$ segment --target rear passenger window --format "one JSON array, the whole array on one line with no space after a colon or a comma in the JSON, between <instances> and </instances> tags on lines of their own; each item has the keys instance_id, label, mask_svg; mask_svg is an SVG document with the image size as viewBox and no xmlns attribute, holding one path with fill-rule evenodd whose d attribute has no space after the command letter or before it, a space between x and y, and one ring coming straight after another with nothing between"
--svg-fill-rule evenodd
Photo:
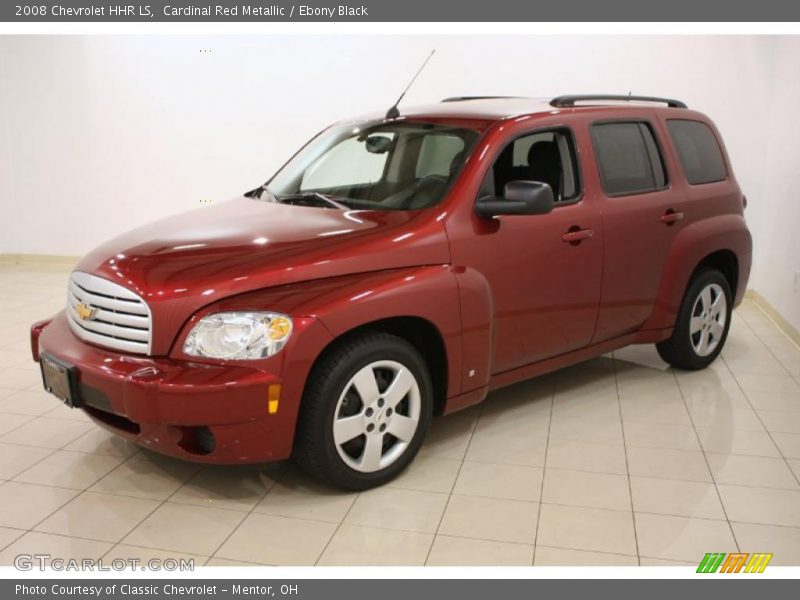
<instances>
[{"instance_id":1,"label":"rear passenger window","mask_svg":"<svg viewBox=\"0 0 800 600\"><path fill-rule=\"evenodd\" d=\"M602 185L606 195L621 195L650 192L664 188L667 182L665 169L652 130L648 124L641 122L617 122L592 125L592 137L600 171Z\"/></svg>"},{"instance_id":2,"label":"rear passenger window","mask_svg":"<svg viewBox=\"0 0 800 600\"><path fill-rule=\"evenodd\" d=\"M688 182L693 185L715 182L724 180L727 175L725 164L722 152L712 131L706 124L698 121L682 120L668 120L667 125L670 135L677 150L680 162Z\"/></svg>"}]
</instances>

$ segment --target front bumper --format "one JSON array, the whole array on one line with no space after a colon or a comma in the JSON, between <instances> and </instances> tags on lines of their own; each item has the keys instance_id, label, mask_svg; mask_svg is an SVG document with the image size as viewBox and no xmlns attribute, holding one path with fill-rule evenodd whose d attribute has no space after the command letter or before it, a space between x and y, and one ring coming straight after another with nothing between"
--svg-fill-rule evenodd
<instances>
[{"instance_id":1,"label":"front bumper","mask_svg":"<svg viewBox=\"0 0 800 600\"><path fill-rule=\"evenodd\" d=\"M290 456L302 385L291 381L287 386L279 375L249 365L233 364L205 364L165 358L139 357L121 354L85 343L73 335L62 312L51 321L37 324L31 330L31 343L34 359L43 351L77 367L80 394L86 405L82 409L99 425L154 451L194 461L226 464L263 462L283 459ZM280 409L269 411L270 386L281 385ZM301 366L295 370L304 381L305 375ZM285 360L273 362L285 366Z\"/></svg>"}]
</instances>

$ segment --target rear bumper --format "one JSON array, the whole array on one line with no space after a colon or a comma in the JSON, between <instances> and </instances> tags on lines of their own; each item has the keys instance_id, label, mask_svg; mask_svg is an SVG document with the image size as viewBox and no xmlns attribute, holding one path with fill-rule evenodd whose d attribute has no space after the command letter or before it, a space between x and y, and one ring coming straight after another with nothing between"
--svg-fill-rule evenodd
<instances>
[{"instance_id":1,"label":"rear bumper","mask_svg":"<svg viewBox=\"0 0 800 600\"><path fill-rule=\"evenodd\" d=\"M300 364L293 371L293 381L287 382L277 373L286 368L286 357L258 361L258 366L235 364L205 364L165 358L138 357L121 354L85 343L70 331L64 314L60 313L51 322L39 323L31 328L31 344L34 358L38 360L39 352L46 352L78 368L80 394L87 406L82 409L99 425L154 451L194 461L226 464L262 462L287 458L291 453L297 411L307 370ZM268 400L272 385L281 385L279 408L271 413ZM275 368L273 373L265 364Z\"/></svg>"}]
</instances>

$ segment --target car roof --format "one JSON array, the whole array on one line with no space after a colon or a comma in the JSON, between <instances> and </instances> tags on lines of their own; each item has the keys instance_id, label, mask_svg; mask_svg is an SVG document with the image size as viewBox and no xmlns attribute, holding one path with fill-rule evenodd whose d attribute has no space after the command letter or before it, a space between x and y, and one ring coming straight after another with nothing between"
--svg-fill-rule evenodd
<instances>
[{"instance_id":1,"label":"car roof","mask_svg":"<svg viewBox=\"0 0 800 600\"><path fill-rule=\"evenodd\" d=\"M549 113L553 114L566 110L575 111L604 109L624 111L631 108L644 106L662 108L666 105L677 110L686 109L682 102L673 99L637 96L587 95L585 96L561 96L557 98L538 98L503 96L466 96L447 98L439 103L407 107L401 106L400 111L401 118L418 119L426 118L445 119L457 119L493 122L524 116ZM382 119L384 115L374 112L365 119Z\"/></svg>"},{"instance_id":2,"label":"car roof","mask_svg":"<svg viewBox=\"0 0 800 600\"><path fill-rule=\"evenodd\" d=\"M401 114L407 116L429 116L465 118L485 120L501 120L522 115L554 111L554 107L549 104L550 99L540 98L512 97L457 97L446 99L439 103L401 108Z\"/></svg>"}]
</instances>

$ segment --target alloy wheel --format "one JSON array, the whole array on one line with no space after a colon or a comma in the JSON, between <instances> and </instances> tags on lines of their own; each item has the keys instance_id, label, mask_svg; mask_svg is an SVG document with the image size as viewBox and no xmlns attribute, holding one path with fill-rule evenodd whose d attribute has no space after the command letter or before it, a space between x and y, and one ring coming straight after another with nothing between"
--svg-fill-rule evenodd
<instances>
[{"instance_id":1,"label":"alloy wheel","mask_svg":"<svg viewBox=\"0 0 800 600\"><path fill-rule=\"evenodd\" d=\"M337 451L342 460L354 470L365 473L379 471L394 463L405 452L418 429L421 409L421 398L419 384L410 369L396 361L384 360L373 362L357 371L345 386L334 411L333 436Z\"/></svg>"},{"instance_id":2,"label":"alloy wheel","mask_svg":"<svg viewBox=\"0 0 800 600\"><path fill-rule=\"evenodd\" d=\"M710 283L701 290L693 306L689 325L690 331L690 339L695 353L702 357L710 355L716 349L724 334L727 317L727 299L721 286L715 283Z\"/></svg>"}]
</instances>

